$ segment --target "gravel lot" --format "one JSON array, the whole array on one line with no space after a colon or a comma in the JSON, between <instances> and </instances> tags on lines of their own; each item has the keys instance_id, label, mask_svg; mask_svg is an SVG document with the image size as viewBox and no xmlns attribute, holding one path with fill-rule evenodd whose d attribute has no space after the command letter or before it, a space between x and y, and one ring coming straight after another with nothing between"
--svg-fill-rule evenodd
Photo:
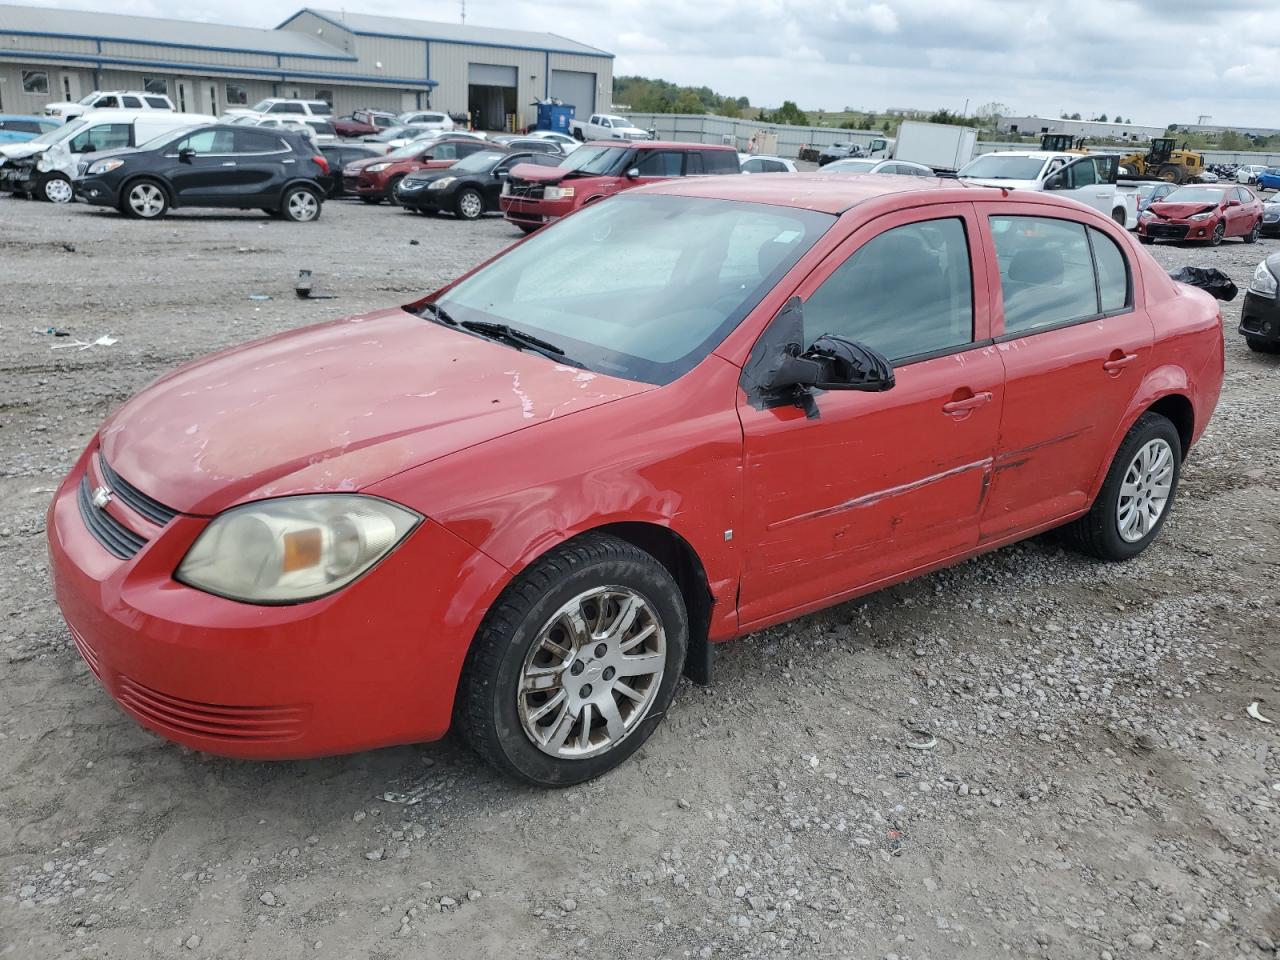
<instances>
[{"instance_id":1,"label":"gravel lot","mask_svg":"<svg viewBox=\"0 0 1280 960\"><path fill-rule=\"evenodd\" d=\"M0 199L0 494L9 505L0 521L0 955L40 960L57 957L382 958L417 957L973 958L1274 957L1280 936L1280 730L1246 716L1251 701L1280 722L1280 357L1250 354L1235 331L1240 302L1226 305L1227 383L1216 417L1185 471L1180 499L1160 542L1136 562L1104 567L1042 538L720 648L713 687L682 685L664 726L633 760L603 780L566 792L534 792L497 779L453 741L311 762L247 763L194 754L146 733L116 708L79 659L49 593L42 521L53 488L110 408L179 361L272 332L412 299L517 238L500 219L470 224L333 201L314 226L204 210L139 224L109 212ZM1155 249L1162 264L1218 266L1244 288L1258 260L1278 243ZM301 267L338 300L298 301L291 288ZM384 791L411 792L422 800L410 806L380 800ZM116 336L113 346L64 345Z\"/></svg>"}]
</instances>

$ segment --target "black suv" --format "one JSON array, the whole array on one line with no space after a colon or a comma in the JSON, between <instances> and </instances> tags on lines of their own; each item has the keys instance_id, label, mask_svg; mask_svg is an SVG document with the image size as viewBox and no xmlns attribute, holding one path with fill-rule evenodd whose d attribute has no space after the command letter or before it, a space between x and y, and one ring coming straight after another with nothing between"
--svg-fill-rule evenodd
<instances>
[{"instance_id":1,"label":"black suv","mask_svg":"<svg viewBox=\"0 0 1280 960\"><path fill-rule=\"evenodd\" d=\"M173 131L136 148L105 151L84 155L78 165L75 196L89 203L116 207L125 215L143 219L157 219L174 207L260 208L269 214L298 222L309 222L319 218L326 189L321 180L329 171L329 164L305 134L279 129L252 128L236 125L214 124Z\"/></svg>"}]
</instances>

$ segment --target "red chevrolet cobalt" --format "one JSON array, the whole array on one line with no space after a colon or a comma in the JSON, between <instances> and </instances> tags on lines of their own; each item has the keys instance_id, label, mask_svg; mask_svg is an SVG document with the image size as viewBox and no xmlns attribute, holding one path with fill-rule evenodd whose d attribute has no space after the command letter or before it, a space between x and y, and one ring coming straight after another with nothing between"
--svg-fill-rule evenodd
<instances>
[{"instance_id":1,"label":"red chevrolet cobalt","mask_svg":"<svg viewBox=\"0 0 1280 960\"><path fill-rule=\"evenodd\" d=\"M88 666L127 712L149 729L202 751L248 758L304 757L440 738L452 725L499 770L539 785L565 785L600 775L637 750L667 712L681 671L706 679L713 645L1060 526L1081 549L1109 561L1135 557L1157 537L1174 501L1182 463L1216 407L1223 371L1222 321L1207 294L1174 283L1121 227L1069 200L901 177L686 178L637 189L585 208L418 302L276 336L189 364L156 381L109 417L62 484L49 510L48 533L57 599Z\"/></svg>"}]
</instances>

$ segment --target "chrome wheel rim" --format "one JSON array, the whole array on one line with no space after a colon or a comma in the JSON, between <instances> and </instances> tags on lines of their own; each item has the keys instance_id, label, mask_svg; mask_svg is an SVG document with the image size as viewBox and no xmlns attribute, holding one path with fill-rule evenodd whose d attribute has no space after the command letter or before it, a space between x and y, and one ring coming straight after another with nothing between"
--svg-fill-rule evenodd
<instances>
[{"instance_id":1,"label":"chrome wheel rim","mask_svg":"<svg viewBox=\"0 0 1280 960\"><path fill-rule=\"evenodd\" d=\"M67 203L73 198L73 188L69 182L59 177L46 180L44 189L45 195L48 200L55 203Z\"/></svg>"},{"instance_id":2,"label":"chrome wheel rim","mask_svg":"<svg viewBox=\"0 0 1280 960\"><path fill-rule=\"evenodd\" d=\"M460 201L460 208L464 216L469 219L474 219L479 217L482 211L481 198L473 193L468 193L463 195Z\"/></svg>"},{"instance_id":3,"label":"chrome wheel rim","mask_svg":"<svg viewBox=\"0 0 1280 960\"><path fill-rule=\"evenodd\" d=\"M129 203L132 210L140 217L147 218L156 216L163 209L164 201L162 191L155 184L138 184L129 191Z\"/></svg>"},{"instance_id":4,"label":"chrome wheel rim","mask_svg":"<svg viewBox=\"0 0 1280 960\"><path fill-rule=\"evenodd\" d=\"M1117 512L1117 528L1122 539L1130 543L1142 540L1154 529L1167 508L1172 489L1175 466L1174 453L1168 442L1162 439L1153 439L1140 448L1126 469L1120 491Z\"/></svg>"},{"instance_id":5,"label":"chrome wheel rim","mask_svg":"<svg viewBox=\"0 0 1280 960\"><path fill-rule=\"evenodd\" d=\"M318 212L319 203L313 194L305 190L299 190L292 194L288 201L288 208L291 218L297 221L308 221L314 219Z\"/></svg>"},{"instance_id":6,"label":"chrome wheel rim","mask_svg":"<svg viewBox=\"0 0 1280 960\"><path fill-rule=\"evenodd\" d=\"M1220 221L1215 227L1212 236L1212 240L1214 244L1219 244L1225 235L1225 225Z\"/></svg>"},{"instance_id":7,"label":"chrome wheel rim","mask_svg":"<svg viewBox=\"0 0 1280 960\"><path fill-rule=\"evenodd\" d=\"M540 751L560 759L585 759L612 750L638 727L655 701L665 672L666 650L665 630L655 608L641 593L624 586L605 586L586 591L561 606L540 629L521 669L516 702L523 731Z\"/></svg>"}]
</instances>

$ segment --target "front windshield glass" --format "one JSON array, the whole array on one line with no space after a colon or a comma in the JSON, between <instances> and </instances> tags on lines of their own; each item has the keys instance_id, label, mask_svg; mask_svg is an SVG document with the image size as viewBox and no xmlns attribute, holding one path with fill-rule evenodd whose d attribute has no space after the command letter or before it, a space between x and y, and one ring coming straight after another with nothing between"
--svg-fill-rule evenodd
<instances>
[{"instance_id":1,"label":"front windshield glass","mask_svg":"<svg viewBox=\"0 0 1280 960\"><path fill-rule=\"evenodd\" d=\"M251 111L261 113L267 112L272 105L272 101L269 99L264 99L253 106Z\"/></svg>"},{"instance_id":2,"label":"front windshield glass","mask_svg":"<svg viewBox=\"0 0 1280 960\"><path fill-rule=\"evenodd\" d=\"M554 343L565 351L566 359L599 373L655 384L669 383L701 362L836 221L832 215L782 206L659 195L625 194L581 210L548 230L542 230L436 300L456 321L477 320L502 323Z\"/></svg>"},{"instance_id":3,"label":"front windshield glass","mask_svg":"<svg viewBox=\"0 0 1280 960\"><path fill-rule=\"evenodd\" d=\"M1189 186L1177 189L1164 198L1159 202L1172 203L1220 203L1224 196L1224 190L1220 188L1216 189L1202 186Z\"/></svg>"},{"instance_id":4,"label":"front windshield glass","mask_svg":"<svg viewBox=\"0 0 1280 960\"><path fill-rule=\"evenodd\" d=\"M1042 157L1032 157L989 154L976 158L959 170L958 177L981 179L1037 180L1045 162Z\"/></svg>"},{"instance_id":5,"label":"front windshield glass","mask_svg":"<svg viewBox=\"0 0 1280 960\"><path fill-rule=\"evenodd\" d=\"M599 175L609 173L628 151L628 147L614 147L610 146L596 147L587 146L577 149L560 164L560 169L586 174Z\"/></svg>"},{"instance_id":6,"label":"front windshield glass","mask_svg":"<svg viewBox=\"0 0 1280 960\"><path fill-rule=\"evenodd\" d=\"M78 118L53 129L27 142L34 144L56 144L70 138L87 125L88 121L82 118Z\"/></svg>"},{"instance_id":7,"label":"front windshield glass","mask_svg":"<svg viewBox=\"0 0 1280 960\"><path fill-rule=\"evenodd\" d=\"M419 156L421 153L430 148L431 145L415 141L398 148L387 154L387 160L410 159Z\"/></svg>"},{"instance_id":8,"label":"front windshield glass","mask_svg":"<svg viewBox=\"0 0 1280 960\"><path fill-rule=\"evenodd\" d=\"M834 162L822 168L823 172L850 173L864 173L869 172L881 161L875 160L844 160Z\"/></svg>"},{"instance_id":9,"label":"front windshield glass","mask_svg":"<svg viewBox=\"0 0 1280 960\"><path fill-rule=\"evenodd\" d=\"M458 161L451 166L450 170L468 173L481 173L486 172L506 154L494 151L483 151L469 156Z\"/></svg>"},{"instance_id":10,"label":"front windshield glass","mask_svg":"<svg viewBox=\"0 0 1280 960\"><path fill-rule=\"evenodd\" d=\"M84 97L77 103L81 105L90 105L98 98L99 94L95 92Z\"/></svg>"}]
</instances>

